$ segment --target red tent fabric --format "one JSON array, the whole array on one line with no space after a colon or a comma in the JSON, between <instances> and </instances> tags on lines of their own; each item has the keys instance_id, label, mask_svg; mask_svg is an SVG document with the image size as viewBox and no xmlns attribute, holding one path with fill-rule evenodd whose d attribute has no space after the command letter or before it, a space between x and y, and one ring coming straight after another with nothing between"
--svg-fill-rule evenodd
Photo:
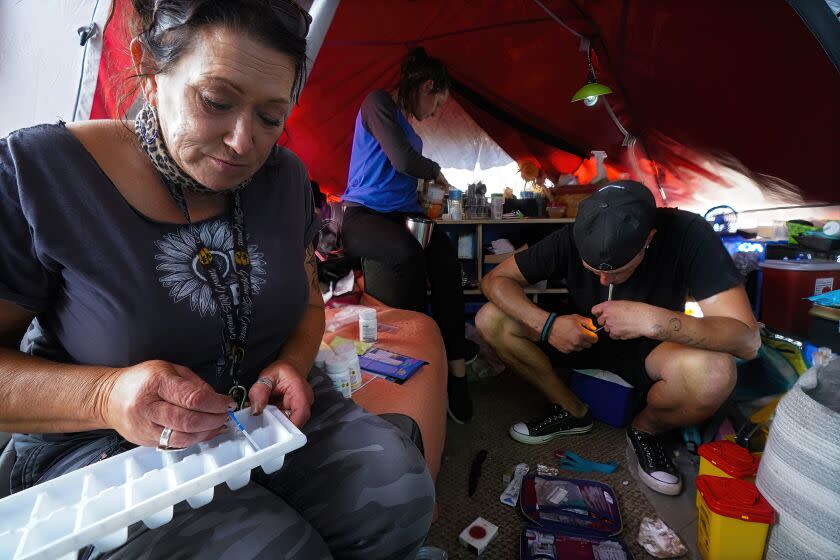
<instances>
[{"instance_id":1,"label":"red tent fabric","mask_svg":"<svg viewBox=\"0 0 840 560\"><path fill-rule=\"evenodd\" d=\"M622 123L638 139L643 167L657 174L669 193L669 203L679 203L685 187L680 184L680 170L702 171L694 163L719 152L733 156L755 173L776 176L799 187L806 199L838 201L832 183L840 126L840 77L825 52L799 16L783 0L709 1L702 4L660 0L544 0L545 6L577 32L593 37L598 79L616 91L608 98ZM446 1L400 2L357 0L341 3L301 100L289 123L287 144L305 160L313 177L332 193L344 191L355 115L365 94L372 89L395 85L400 61L410 46L420 45L445 62L452 76L504 111L583 150L606 149L612 163L626 159L621 136L601 104L591 108L568 100L586 80L586 60L579 39L564 29L532 0L453 2ZM514 159L536 158L548 172L575 170L581 159L515 130L456 96L467 111Z\"/></svg>"},{"instance_id":2,"label":"red tent fabric","mask_svg":"<svg viewBox=\"0 0 840 560\"><path fill-rule=\"evenodd\" d=\"M483 108L453 91L465 110L514 160L534 159L549 173L577 171L583 182L593 173L591 159L582 164L580 155L595 149L606 150L615 173L626 171L645 180L654 190L657 182L668 194L668 204L676 205L694 195L688 176L706 176L725 189L726 182L701 164L709 159L747 167L742 170L761 185L779 184L765 175L796 185L805 199L838 202L833 182L840 126L840 75L808 27L785 0L708 0L702 4L664 0L541 0L547 9L575 31L591 38L598 80L615 90L608 98L619 120L636 139L637 166L622 145L623 136L612 123L602 102L591 108L568 100L586 80L586 58L579 39L558 23L533 0L413 1L345 0L339 7L300 100L281 140L305 161L313 178L328 192L341 193L345 188L355 116L365 95L374 88L391 88L397 83L399 63L411 46L421 46L445 63L454 79L482 98ZM127 45L111 38L107 29L103 66L124 60ZM105 90L98 96L94 116L112 116L114 100ZM514 126L499 115L511 115L526 128Z\"/></svg>"}]
</instances>

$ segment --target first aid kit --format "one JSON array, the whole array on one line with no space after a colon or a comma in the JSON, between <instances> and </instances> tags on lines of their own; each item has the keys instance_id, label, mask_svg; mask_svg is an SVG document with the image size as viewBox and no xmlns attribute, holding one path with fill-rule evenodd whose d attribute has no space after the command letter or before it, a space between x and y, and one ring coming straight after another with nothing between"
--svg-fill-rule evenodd
<instances>
[{"instance_id":1,"label":"first aid kit","mask_svg":"<svg viewBox=\"0 0 840 560\"><path fill-rule=\"evenodd\" d=\"M630 560L632 556L624 542L616 536L623 530L617 495L608 485L596 481L572 479L536 474L531 474L524 477L520 494L520 507L523 514L534 523L523 528L520 541L520 560L595 560L606 558L613 560Z\"/></svg>"}]
</instances>

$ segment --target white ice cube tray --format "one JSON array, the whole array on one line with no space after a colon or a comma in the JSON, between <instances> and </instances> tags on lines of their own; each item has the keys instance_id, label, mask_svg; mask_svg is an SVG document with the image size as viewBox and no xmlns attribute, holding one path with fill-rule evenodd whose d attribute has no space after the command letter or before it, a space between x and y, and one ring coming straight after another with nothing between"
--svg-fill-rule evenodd
<instances>
[{"instance_id":1,"label":"white ice cube tray","mask_svg":"<svg viewBox=\"0 0 840 560\"><path fill-rule=\"evenodd\" d=\"M250 480L251 469L260 465L267 474L282 468L286 454L306 444L306 437L275 406L268 406L261 416L252 416L247 409L236 413L237 417L259 446L261 451L255 451L235 426L225 435L177 452L161 452L153 448L139 447L35 486L0 500L0 559L75 559L78 549L93 544L99 553L111 550L125 543L129 525L141 521L152 530L172 520L174 505L185 500L195 509L213 500L215 485L225 482L233 491L244 487Z\"/></svg>"}]
</instances>

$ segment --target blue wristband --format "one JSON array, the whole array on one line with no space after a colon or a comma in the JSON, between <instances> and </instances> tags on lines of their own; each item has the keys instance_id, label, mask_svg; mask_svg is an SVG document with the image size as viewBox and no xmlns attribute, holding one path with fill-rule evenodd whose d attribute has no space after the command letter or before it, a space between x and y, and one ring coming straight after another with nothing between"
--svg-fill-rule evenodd
<instances>
[{"instance_id":1,"label":"blue wristband","mask_svg":"<svg viewBox=\"0 0 840 560\"><path fill-rule=\"evenodd\" d=\"M555 320L558 316L558 314L554 312L551 312L548 317L543 327L540 337L540 342L546 342L550 333L551 328Z\"/></svg>"}]
</instances>

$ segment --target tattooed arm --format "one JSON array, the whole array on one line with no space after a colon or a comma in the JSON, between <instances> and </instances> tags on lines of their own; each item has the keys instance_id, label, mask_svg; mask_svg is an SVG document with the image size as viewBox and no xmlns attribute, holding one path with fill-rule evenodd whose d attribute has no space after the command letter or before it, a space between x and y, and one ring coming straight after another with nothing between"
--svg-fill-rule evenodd
<instances>
[{"instance_id":1,"label":"tattooed arm","mask_svg":"<svg viewBox=\"0 0 840 560\"><path fill-rule=\"evenodd\" d=\"M668 341L708 350L728 353L740 358L754 359L760 345L760 333L745 292L742 286L737 286L698 302L704 315L702 319L639 302L625 301L608 301L593 307L592 312L597 316L597 322L605 328L612 338L623 339L646 337L663 341Z\"/></svg>"},{"instance_id":2,"label":"tattooed arm","mask_svg":"<svg viewBox=\"0 0 840 560\"><path fill-rule=\"evenodd\" d=\"M278 359L292 364L297 370L305 375L309 372L323 336L325 327L324 304L318 280L314 248L311 244L307 247L304 264L308 281L309 295L308 305L300 322L278 355Z\"/></svg>"},{"instance_id":3,"label":"tattooed arm","mask_svg":"<svg viewBox=\"0 0 840 560\"><path fill-rule=\"evenodd\" d=\"M704 316L697 318L662 309L651 329L652 338L671 341L704 349L729 353L739 358L750 359L755 357L761 344L759 328L751 309L744 287L737 286L698 302Z\"/></svg>"},{"instance_id":4,"label":"tattooed arm","mask_svg":"<svg viewBox=\"0 0 840 560\"><path fill-rule=\"evenodd\" d=\"M268 403L275 404L287 413L294 424L300 428L309 420L311 403L315 401L313 391L306 379L310 371L324 332L325 322L323 300L317 278L314 249L311 245L307 248L304 265L308 281L309 302L299 323L278 354L277 359L266 367L259 375L261 381L266 380L270 382L268 385L258 382L251 386L249 394L253 414L260 414Z\"/></svg>"}]
</instances>

